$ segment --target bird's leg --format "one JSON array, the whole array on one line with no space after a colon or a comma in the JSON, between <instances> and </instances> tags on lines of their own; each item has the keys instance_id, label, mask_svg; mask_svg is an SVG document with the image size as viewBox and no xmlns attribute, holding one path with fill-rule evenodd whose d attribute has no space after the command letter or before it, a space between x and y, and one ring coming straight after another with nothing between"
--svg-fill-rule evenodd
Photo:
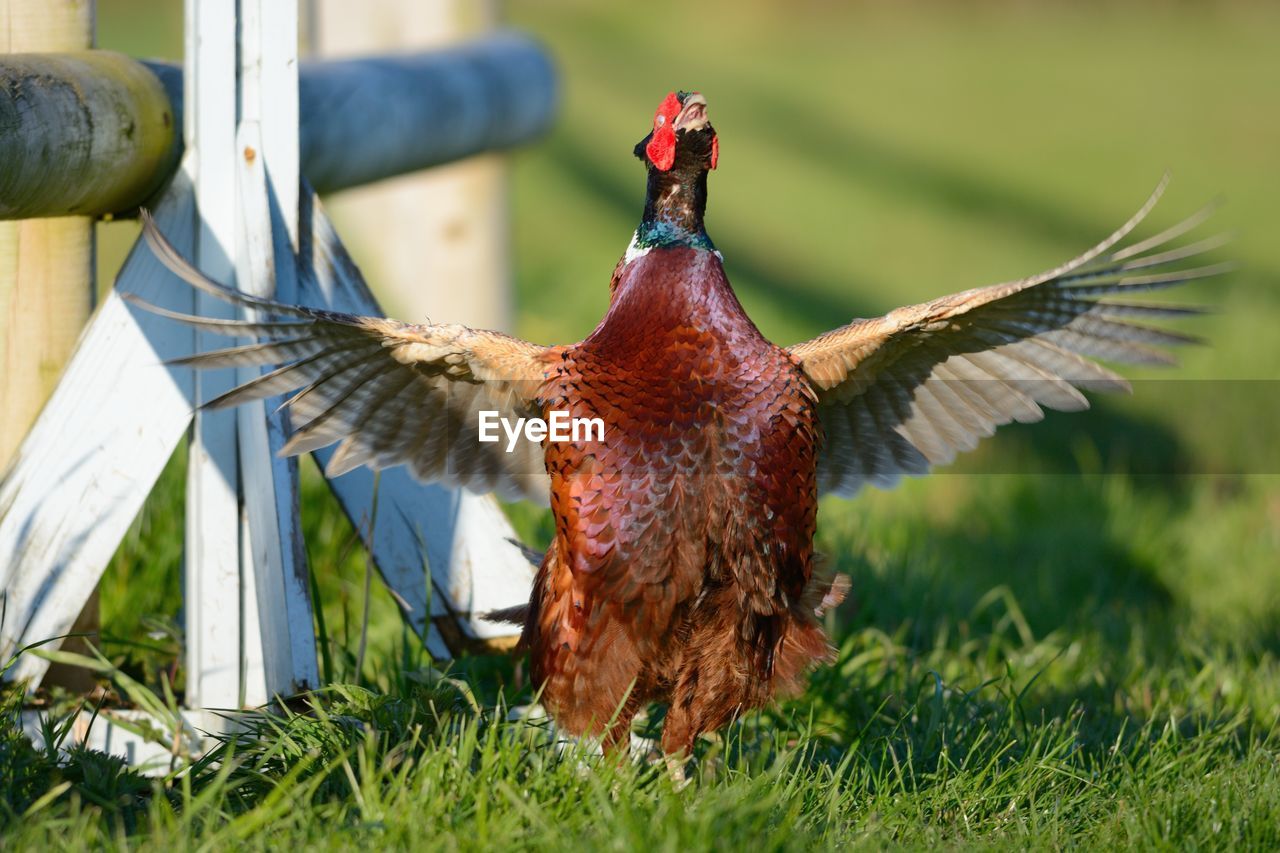
<instances>
[{"instance_id":1,"label":"bird's leg","mask_svg":"<svg viewBox=\"0 0 1280 853\"><path fill-rule=\"evenodd\" d=\"M668 775L672 782L674 789L678 791L682 790L690 784L691 780L687 775L686 770L686 766L687 762L683 754L675 756L669 755L665 756L664 760L667 766Z\"/></svg>"},{"instance_id":2,"label":"bird's leg","mask_svg":"<svg viewBox=\"0 0 1280 853\"><path fill-rule=\"evenodd\" d=\"M674 708L669 711L664 724L661 742L661 746L663 753L670 756L680 754L687 756L692 755L693 745L698 733L690 715L677 713Z\"/></svg>"},{"instance_id":3,"label":"bird's leg","mask_svg":"<svg viewBox=\"0 0 1280 853\"><path fill-rule=\"evenodd\" d=\"M690 781L686 773L686 766L693 753L693 745L699 733L690 707L679 708L673 703L668 712L663 728L661 747L669 776L675 788L680 790L687 786Z\"/></svg>"}]
</instances>

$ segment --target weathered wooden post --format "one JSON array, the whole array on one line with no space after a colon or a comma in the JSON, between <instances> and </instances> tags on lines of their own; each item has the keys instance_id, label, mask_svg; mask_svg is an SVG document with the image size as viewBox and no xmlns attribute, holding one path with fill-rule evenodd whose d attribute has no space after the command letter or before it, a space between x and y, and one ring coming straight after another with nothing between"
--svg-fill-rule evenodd
<instances>
[{"instance_id":1,"label":"weathered wooden post","mask_svg":"<svg viewBox=\"0 0 1280 853\"><path fill-rule=\"evenodd\" d=\"M52 392L91 311L94 297L94 223L88 216L65 216L56 218L0 222L0 413L0 473L7 467L15 450ZM7 53L74 51L92 48L94 38L94 3L90 0L0 0L0 47ZM96 631L98 620L98 596L95 588L71 629L75 634ZM71 689L86 690L92 683L85 672L61 666L50 674L51 679ZM84 641L74 640L67 647L83 651Z\"/></svg>"},{"instance_id":2,"label":"weathered wooden post","mask_svg":"<svg viewBox=\"0 0 1280 853\"><path fill-rule=\"evenodd\" d=\"M93 221L85 216L64 216L58 218L0 222L0 412L0 469L4 468L53 389L93 306ZM82 0L0 0L0 45L6 53L69 51L91 48L93 39L93 3ZM5 163L6 170L18 164Z\"/></svg>"}]
</instances>

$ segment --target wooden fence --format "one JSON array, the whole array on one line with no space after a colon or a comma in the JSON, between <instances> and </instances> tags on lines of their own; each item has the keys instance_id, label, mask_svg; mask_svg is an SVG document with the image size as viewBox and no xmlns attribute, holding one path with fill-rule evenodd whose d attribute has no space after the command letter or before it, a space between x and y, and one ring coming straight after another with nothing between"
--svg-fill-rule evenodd
<instances>
[{"instance_id":1,"label":"wooden fence","mask_svg":"<svg viewBox=\"0 0 1280 853\"><path fill-rule=\"evenodd\" d=\"M185 574L188 704L194 714L179 724L213 730L221 724L197 709L256 706L318 683L308 576L298 528L296 465L276 457L289 426L269 405L208 414L194 408L236 379L166 366L165 360L209 346L201 336L131 308L118 294L127 291L168 309L218 316L227 309L178 285L143 246L135 246L109 294L75 345L49 357L39 339L53 335L39 321L79 331L89 308L91 275L91 218L151 205L164 232L209 275L256 294L363 313L380 311L314 195L530 141L549 127L556 103L555 70L540 46L519 34L502 33L436 52L299 63L297 5L287 0L186 0L187 48L183 69L91 49L92 4L67 0L0 0L11 54L0 57L0 216L0 423L0 466L10 463L0 485L0 590L4 596L0 661L28 644L67 633L164 464L185 435L189 440ZM410 623L437 656L468 646L509 644L510 627L488 624L477 614L526 599L532 570L493 499L421 484L396 468L377 477L362 469L329 482ZM54 301L46 312L25 310L32 287L42 294L53 278L70 287L74 311ZM60 41L16 38L14 33L46 27L62 15L74 37ZM48 661L26 653L8 675L38 683ZM16 381L35 362L46 375L65 364L55 389ZM140 741L112 728L109 713L95 741L114 738L139 758ZM12 259L39 259L36 269Z\"/></svg>"}]
</instances>

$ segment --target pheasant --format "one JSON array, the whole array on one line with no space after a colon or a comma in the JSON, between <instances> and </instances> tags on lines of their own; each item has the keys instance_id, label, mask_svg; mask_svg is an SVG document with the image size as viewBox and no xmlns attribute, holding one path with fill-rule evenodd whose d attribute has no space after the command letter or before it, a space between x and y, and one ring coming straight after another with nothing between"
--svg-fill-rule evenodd
<instances>
[{"instance_id":1,"label":"pheasant","mask_svg":"<svg viewBox=\"0 0 1280 853\"><path fill-rule=\"evenodd\" d=\"M273 364L275 368L206 404L219 407L285 394L295 429L283 452L297 454L339 442L326 473L406 464L416 477L550 503L555 530L526 607L502 615L523 624L522 641L542 700L560 729L622 748L635 714L650 702L668 705L661 745L668 756L688 755L699 735L722 727L740 714L802 689L806 673L833 656L819 618L842 600L848 581L819 572L813 544L819 494L853 495L866 483L883 488L951 461L1004 423L1038 421L1046 408L1077 411L1089 405L1080 390L1123 390L1126 380L1092 360L1166 364L1166 347L1189 341L1186 336L1133 321L1192 313L1192 309L1132 301L1133 294L1216 274L1224 267L1179 265L1216 245L1211 239L1174 246L1203 213L1146 240L1119 247L1160 198L1165 180L1130 220L1095 247L1053 270L1017 281L974 289L849 324L786 349L768 341L742 309L704 224L709 172L716 168L720 145L700 93L672 92L662 102L635 153L647 168L647 192L639 225L611 277L608 312L587 339L569 346L540 346L495 332L349 315L255 299L205 278L176 253L147 216L145 237L171 270L198 288L278 319L226 322L170 313L191 326L258 341L184 359L199 368ZM512 422L563 412L604 422L604 432L557 441L521 435L508 445L478 440L481 412L496 412Z\"/></svg>"}]
</instances>

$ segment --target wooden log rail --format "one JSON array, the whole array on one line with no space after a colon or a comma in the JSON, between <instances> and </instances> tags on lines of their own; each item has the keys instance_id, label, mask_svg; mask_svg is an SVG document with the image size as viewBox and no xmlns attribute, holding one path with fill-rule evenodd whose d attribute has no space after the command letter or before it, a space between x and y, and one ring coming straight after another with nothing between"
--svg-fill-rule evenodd
<instances>
[{"instance_id":1,"label":"wooden log rail","mask_svg":"<svg viewBox=\"0 0 1280 853\"><path fill-rule=\"evenodd\" d=\"M516 33L501 33L448 49L421 53L301 64L299 74L301 171L319 192L334 191L529 141L549 128L556 106L556 73L548 54L537 42ZM108 51L83 51L64 54L12 54L0 56L0 219L112 214L134 209L166 182L180 160L182 144L182 74L178 65L145 63Z\"/></svg>"}]
</instances>

